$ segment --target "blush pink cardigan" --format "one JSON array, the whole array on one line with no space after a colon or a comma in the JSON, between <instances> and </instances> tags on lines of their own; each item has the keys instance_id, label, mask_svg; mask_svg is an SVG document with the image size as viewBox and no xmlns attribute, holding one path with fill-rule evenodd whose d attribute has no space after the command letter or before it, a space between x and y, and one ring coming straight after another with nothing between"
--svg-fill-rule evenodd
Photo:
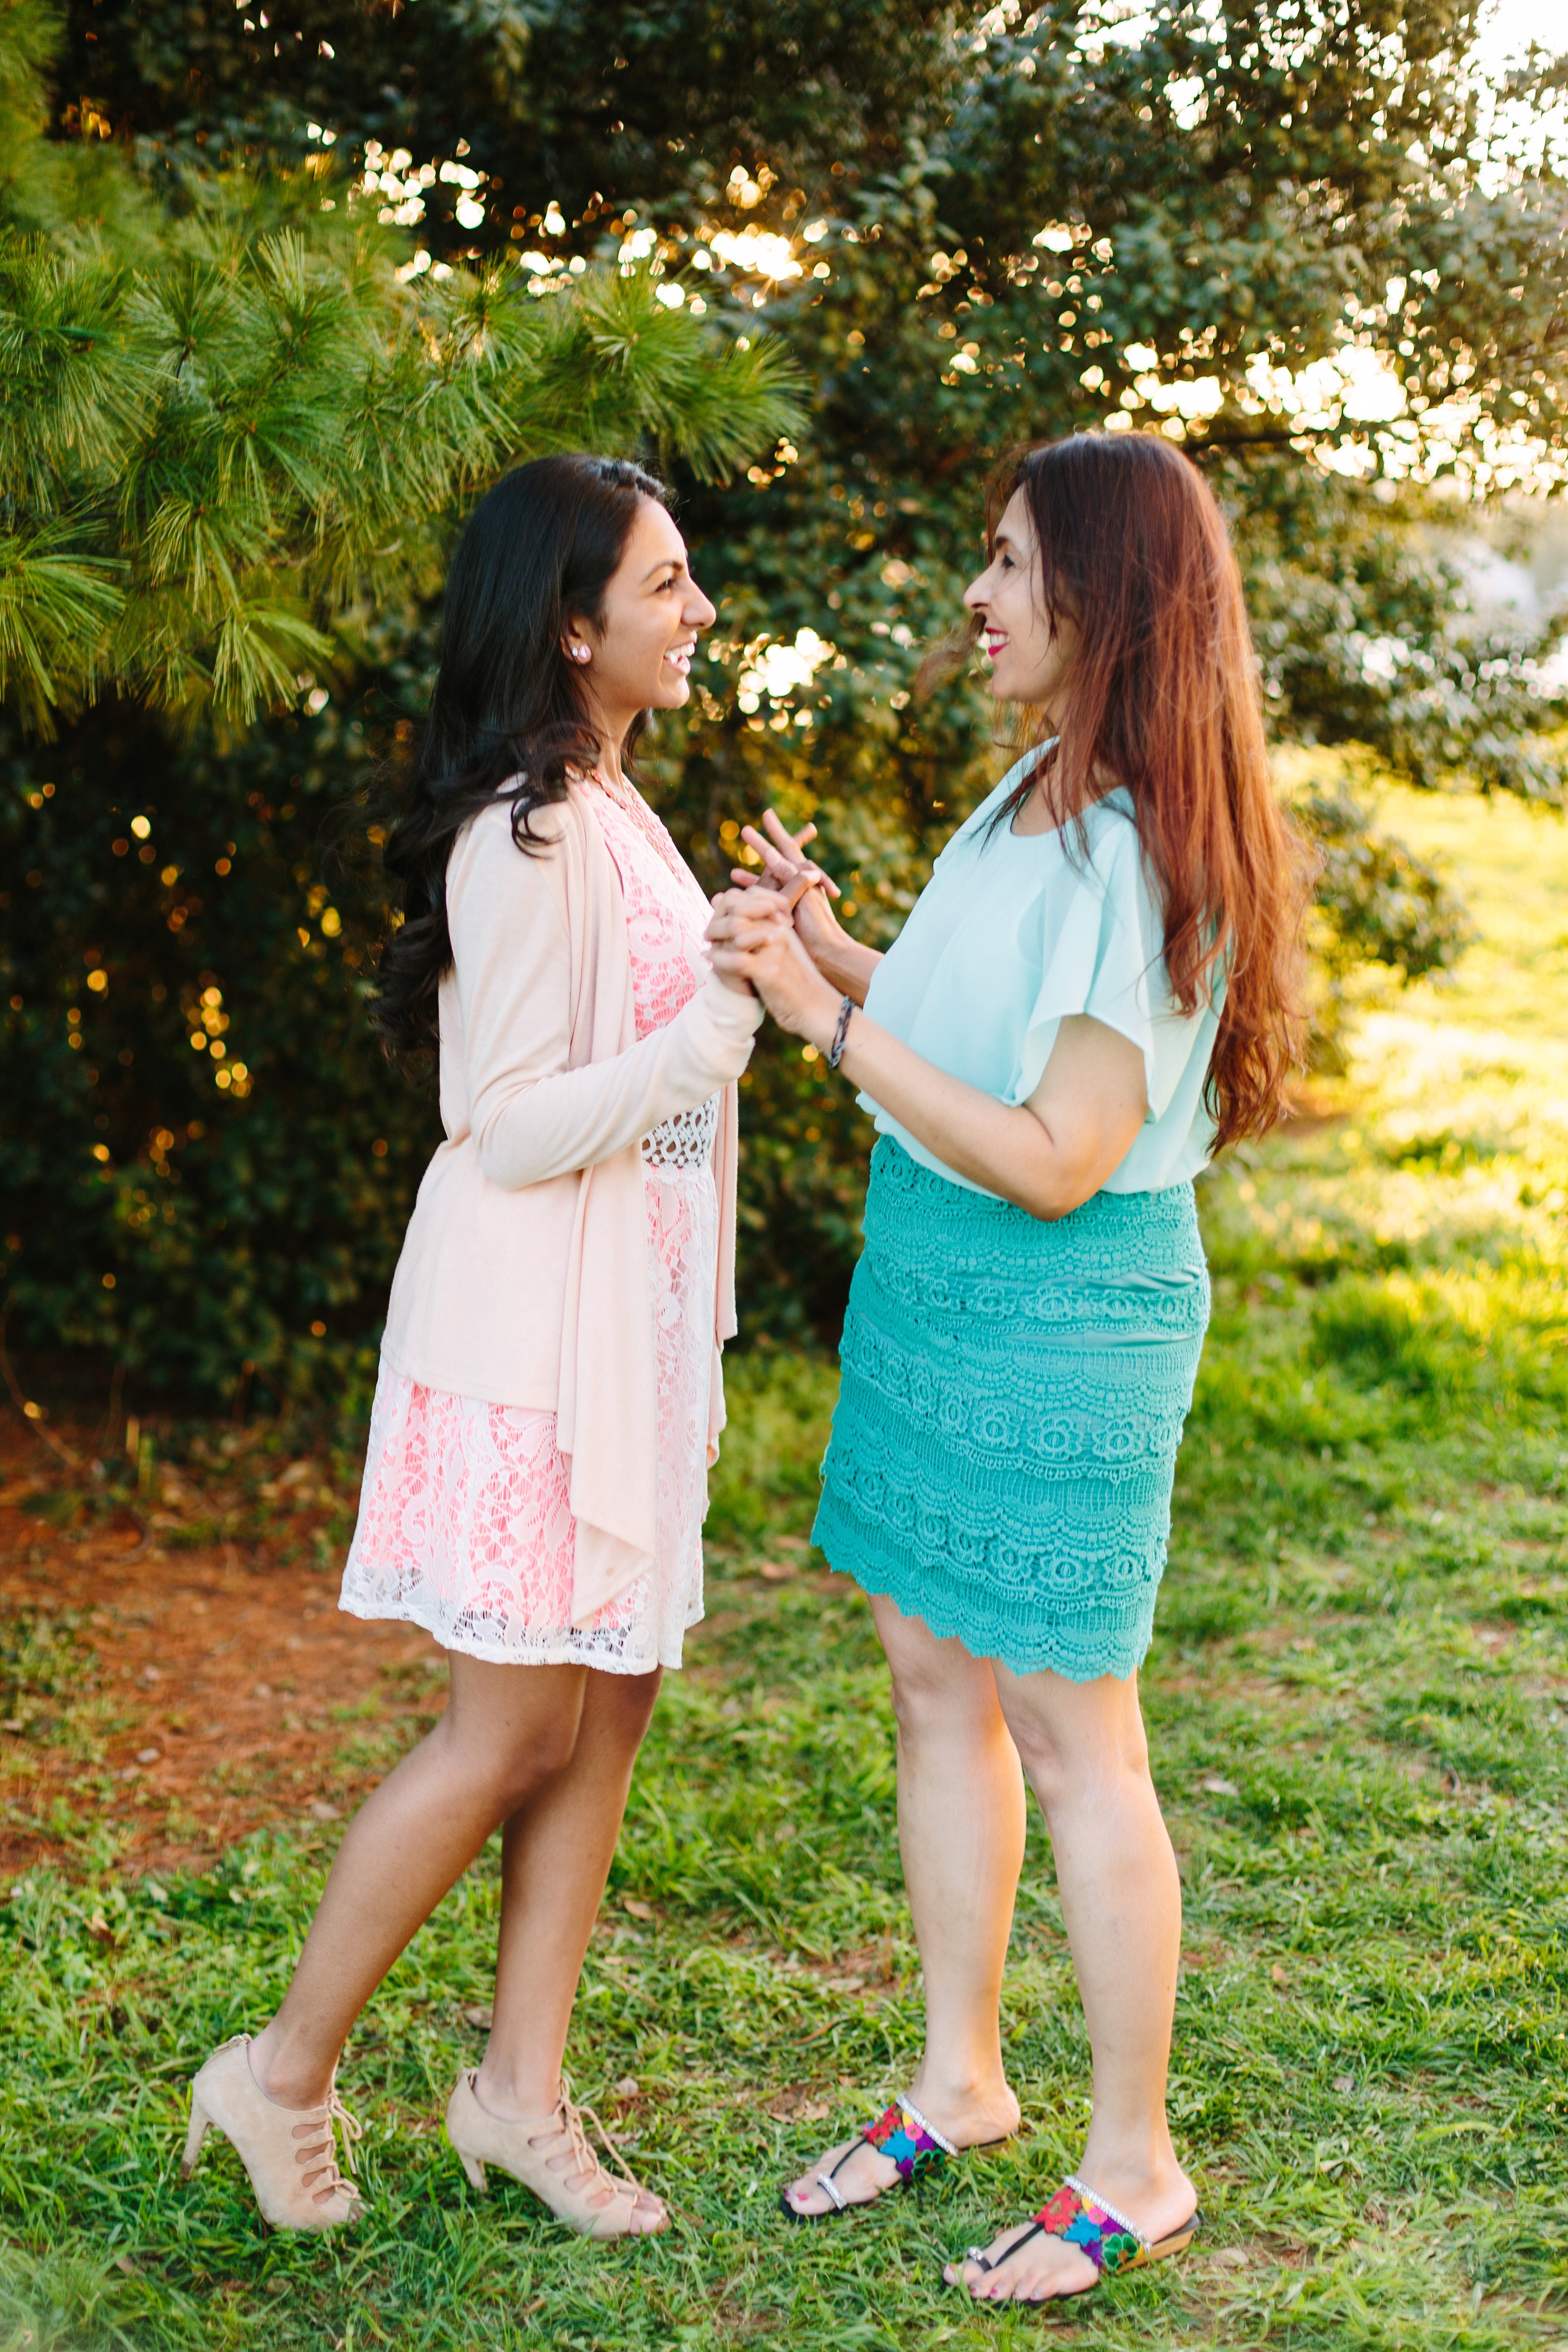
<instances>
[{"instance_id":1,"label":"blush pink cardigan","mask_svg":"<svg viewBox=\"0 0 1568 2352\"><path fill-rule=\"evenodd\" d=\"M445 888L455 963L439 989L440 1110L446 1135L423 1179L393 1285L382 1358L396 1375L464 1397L555 1412L575 1527L574 1623L584 1622L653 1564L657 1547L657 1362L640 1139L666 1119L724 1090L714 1165L721 1215L709 1443L711 1462L724 1415L719 1350L736 1328L733 1294L738 1078L749 1057L763 1007L710 976L672 1022L639 1041L636 1032L626 927L619 875L593 807L596 787L574 786L565 801L535 813L532 830L551 845L533 855L514 846L507 806L487 807L457 837Z\"/></svg>"}]
</instances>

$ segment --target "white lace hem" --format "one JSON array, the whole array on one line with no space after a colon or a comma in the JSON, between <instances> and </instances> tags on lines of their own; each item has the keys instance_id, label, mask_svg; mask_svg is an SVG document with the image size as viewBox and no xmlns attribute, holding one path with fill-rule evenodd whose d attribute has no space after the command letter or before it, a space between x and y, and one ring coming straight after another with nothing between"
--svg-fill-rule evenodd
<instances>
[{"instance_id":1,"label":"white lace hem","mask_svg":"<svg viewBox=\"0 0 1568 2352\"><path fill-rule=\"evenodd\" d=\"M417 1623L445 1648L496 1663L581 1664L627 1675L680 1666L684 1633L703 1616L701 1529L707 1508L707 1444L712 1359L711 1303L718 1238L718 1203L710 1168L645 1171L659 1406L658 1550L655 1565L582 1625L571 1623L576 1531L552 1412L493 1404L426 1388L383 1364L373 1408L358 1520L343 1573L339 1607L360 1618Z\"/></svg>"},{"instance_id":2,"label":"white lace hem","mask_svg":"<svg viewBox=\"0 0 1568 2352\"><path fill-rule=\"evenodd\" d=\"M651 1673L656 1667L674 1671L682 1666L682 1636L704 1618L700 1576L683 1624L660 1642L655 1636L645 1607L632 1622L617 1627L587 1625L581 1628L546 1629L504 1624L490 1634L465 1611L450 1616L423 1594L423 1607L407 1599L390 1605L372 1595L350 1594L346 1587L339 1603L341 1612L364 1621L398 1622L420 1626L444 1650L497 1664L536 1665L581 1664L604 1673L631 1675Z\"/></svg>"}]
</instances>

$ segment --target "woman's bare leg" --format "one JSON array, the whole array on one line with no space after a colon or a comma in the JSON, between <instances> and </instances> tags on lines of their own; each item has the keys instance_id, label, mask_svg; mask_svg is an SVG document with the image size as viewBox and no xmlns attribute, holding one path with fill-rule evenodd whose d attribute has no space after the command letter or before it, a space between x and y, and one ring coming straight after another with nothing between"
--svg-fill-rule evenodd
<instances>
[{"instance_id":1,"label":"woman's bare leg","mask_svg":"<svg viewBox=\"0 0 1568 2352\"><path fill-rule=\"evenodd\" d=\"M485 2109L507 2121L549 2116L559 2098L563 2057L581 1969L597 1915L620 1827L636 1758L657 1700L662 1672L630 1677L589 1670L577 1742L569 1765L510 1815L503 1834L503 1892L491 2035L475 2084ZM637 2203L647 2226L657 2227L666 2218L659 2200L645 2190Z\"/></svg>"},{"instance_id":2,"label":"woman's bare leg","mask_svg":"<svg viewBox=\"0 0 1568 2352\"><path fill-rule=\"evenodd\" d=\"M309 2108L324 2101L339 2053L356 2017L388 1969L496 1829L569 1764L577 1741L589 1672L584 1667L500 1665L451 1653L449 1705L438 1724L366 1800L342 1841L293 1978L278 2013L251 2047L252 2072L266 2095L285 2107Z\"/></svg>"},{"instance_id":3,"label":"woman's bare leg","mask_svg":"<svg viewBox=\"0 0 1568 2352\"><path fill-rule=\"evenodd\" d=\"M900 1852L924 1979L927 2037L921 2063L908 2090L916 2106L958 2147L1003 2137L1016 2127L1020 2112L1005 2075L999 2036L999 1994L1025 1841L1025 1798L1018 1756L1000 1707L991 1664L975 1660L955 1640L940 1640L920 1621L901 1615L890 1600L874 1595L870 1604L889 1665L898 1729L898 1792ZM879 2193L897 2178L891 2161L862 2143L835 2179L849 2202ZM824 2213L831 2201L816 2181L844 2153L842 2143L786 2192L795 2211Z\"/></svg>"},{"instance_id":4,"label":"woman's bare leg","mask_svg":"<svg viewBox=\"0 0 1568 2352\"><path fill-rule=\"evenodd\" d=\"M1077 1684L1047 1673L1018 1677L998 1664L994 1672L1001 1706L1050 1828L1059 1891L1093 2055L1093 2114L1078 2175L1154 2241L1184 2226L1196 2203L1193 2188L1177 2160L1165 2117L1165 2092L1181 1937L1181 1882L1150 1773L1135 1676ZM1019 2231L1009 2229L987 2251L999 2267L987 2275L973 2263L949 2266L979 2297L1039 2300L1082 2291L1099 2275L1085 2253L1058 2239L1037 2235L1012 2262L1000 2259Z\"/></svg>"},{"instance_id":5,"label":"woman's bare leg","mask_svg":"<svg viewBox=\"0 0 1568 2352\"><path fill-rule=\"evenodd\" d=\"M662 1675L618 1675L590 1669L575 1750L568 1766L524 1803L507 1822L503 1838L503 1891L492 2031L478 2079L479 2094L489 2111L505 2118L537 2116L554 2106L577 1981L597 1914L624 1813L633 1767L658 1696Z\"/></svg>"}]
</instances>

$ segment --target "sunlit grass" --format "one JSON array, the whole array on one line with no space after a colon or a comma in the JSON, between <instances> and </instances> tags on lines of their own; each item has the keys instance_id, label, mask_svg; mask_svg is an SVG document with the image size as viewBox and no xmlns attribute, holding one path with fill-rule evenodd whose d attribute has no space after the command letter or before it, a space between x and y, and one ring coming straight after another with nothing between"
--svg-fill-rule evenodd
<instances>
[{"instance_id":1,"label":"sunlit grass","mask_svg":"<svg viewBox=\"0 0 1568 2352\"><path fill-rule=\"evenodd\" d=\"M1568 970L1542 978L1561 835L1518 813L1421 803L1395 828L1442 823L1485 928L1486 982L1413 990L1368 1013L1349 1079L1320 1092L1321 1114L1204 1186L1216 1313L1179 1472L1176 1532L1145 1686L1157 1776L1182 1864L1187 1911L1172 2106L1212 2225L1201 2253L1100 2295L1074 2320L1099 2345L1340 2352L1500 2352L1568 2344L1568 1320L1563 1275L1568 1126ZM736 2347L767 2336L808 2347L1030 2344L1058 2319L973 2314L938 2285L942 2257L1036 2203L1079 2152L1088 2059L1045 1843L1035 1824L1006 1985L1007 2052L1030 2129L1018 2144L847 2224L801 2231L776 2214L774 2184L905 2075L919 2046L919 1984L894 1845L893 1740L883 1675L865 1607L805 1545L835 1381L829 1365L759 1354L731 1368L731 1423L714 1491L709 1621L659 1708L584 1979L570 2065L681 2217L668 2241L621 2252L572 2242L505 2181L478 2201L442 2145L437 2119L457 2063L477 2053L495 1930L494 1862L470 1874L392 1975L350 2046L346 2095L367 2118L373 2221L354 2240L317 2246L262 2233L231 2153L211 2149L189 2190L174 2180L184 2078L217 2037L261 2017L284 1979L327 1858L319 1831L254 1842L205 1879L122 1885L108 1851L79 1884L35 1873L0 1913L0 2200L6 2269L0 2347ZM39 1635L23 1664L58 1679L70 1660Z\"/></svg>"},{"instance_id":2,"label":"sunlit grass","mask_svg":"<svg viewBox=\"0 0 1568 2352\"><path fill-rule=\"evenodd\" d=\"M1453 972L1438 982L1420 982L1406 1001L1417 1014L1489 1031L1508 1052L1507 1041L1553 1047L1561 1074L1565 1045L1562 1010L1568 996L1568 821L1550 809L1530 807L1500 795L1490 803L1468 795L1436 795L1394 787L1378 800L1377 823L1424 856L1441 859L1469 906L1480 936Z\"/></svg>"}]
</instances>

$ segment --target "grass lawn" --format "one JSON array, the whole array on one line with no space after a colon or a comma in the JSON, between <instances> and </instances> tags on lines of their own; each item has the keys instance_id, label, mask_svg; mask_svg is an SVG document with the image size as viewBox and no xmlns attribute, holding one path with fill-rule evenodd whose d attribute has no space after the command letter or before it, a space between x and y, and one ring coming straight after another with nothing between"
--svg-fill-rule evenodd
<instances>
[{"instance_id":1,"label":"grass lawn","mask_svg":"<svg viewBox=\"0 0 1568 2352\"><path fill-rule=\"evenodd\" d=\"M1485 933L1455 981L1371 1004L1352 1071L1289 1135L1203 1186L1217 1307L1178 1475L1176 1531L1145 1686L1156 1769L1186 1883L1186 1924L1172 2098L1177 2136L1211 2220L1203 2252L1050 2315L975 2313L939 2285L942 2259L1037 2203L1079 2151L1088 2063L1046 1844L1036 1827L1012 1947L1005 2036L1028 2126L1016 2145L850 2221L805 2231L778 2215L774 2185L906 2077L919 2046L920 1995L896 1861L891 1721L867 1611L805 1545L834 1381L827 1365L754 1355L731 1368L731 1427L715 1491L709 1620L660 1706L586 1971L569 2063L680 2219L664 2241L603 2250L574 2241L502 2176L478 2200L443 2144L438 2116L457 2066L479 2050L495 1921L494 1866L477 1867L417 1940L362 2023L343 2068L374 2212L358 2233L324 2244L263 2233L232 2152L213 2142L190 2189L176 2180L187 2075L216 2041L267 2014L318 1891L329 1833L259 1832L200 1876L31 1869L0 1908L0 2347L731 2347L770 2336L822 2347L1021 2344L1064 2326L1098 2344L1469 2352L1568 2345L1568 1311L1563 1284L1568 1135L1568 835L1517 809L1404 798L1384 820L1453 858Z\"/></svg>"}]
</instances>

